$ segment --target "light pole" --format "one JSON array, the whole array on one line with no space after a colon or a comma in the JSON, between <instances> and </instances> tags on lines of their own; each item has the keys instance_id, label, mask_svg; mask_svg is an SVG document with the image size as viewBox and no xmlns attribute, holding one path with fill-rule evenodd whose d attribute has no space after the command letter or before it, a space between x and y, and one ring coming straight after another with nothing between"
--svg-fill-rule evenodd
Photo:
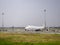
<instances>
[{"instance_id":1,"label":"light pole","mask_svg":"<svg viewBox=\"0 0 60 45\"><path fill-rule=\"evenodd\" d=\"M44 18L45 28L46 30L46 9L44 9Z\"/></svg>"},{"instance_id":2,"label":"light pole","mask_svg":"<svg viewBox=\"0 0 60 45\"><path fill-rule=\"evenodd\" d=\"M4 31L4 12L2 12L2 28Z\"/></svg>"},{"instance_id":3,"label":"light pole","mask_svg":"<svg viewBox=\"0 0 60 45\"><path fill-rule=\"evenodd\" d=\"M12 31L14 31L14 26L12 26Z\"/></svg>"}]
</instances>

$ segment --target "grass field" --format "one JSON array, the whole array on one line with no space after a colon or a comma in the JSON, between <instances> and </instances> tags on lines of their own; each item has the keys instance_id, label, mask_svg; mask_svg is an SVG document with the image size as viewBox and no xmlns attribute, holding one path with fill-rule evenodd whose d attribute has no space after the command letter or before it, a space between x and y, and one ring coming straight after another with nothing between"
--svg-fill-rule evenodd
<instances>
[{"instance_id":1,"label":"grass field","mask_svg":"<svg viewBox=\"0 0 60 45\"><path fill-rule=\"evenodd\" d=\"M60 45L60 34L24 34L12 33L0 33L0 45Z\"/></svg>"}]
</instances>

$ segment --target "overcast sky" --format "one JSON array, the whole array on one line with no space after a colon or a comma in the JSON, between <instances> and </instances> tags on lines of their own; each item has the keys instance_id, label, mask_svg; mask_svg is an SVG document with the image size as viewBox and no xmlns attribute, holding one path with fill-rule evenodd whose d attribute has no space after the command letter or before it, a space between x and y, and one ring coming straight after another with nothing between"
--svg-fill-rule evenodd
<instances>
[{"instance_id":1,"label":"overcast sky","mask_svg":"<svg viewBox=\"0 0 60 45\"><path fill-rule=\"evenodd\" d=\"M44 14L44 9L46 9L46 22L47 26L60 26L60 0L0 0L0 28L2 25L2 14L4 11L4 17L3 15L4 21L4 25L5 27L9 27L13 26L18 27L29 25L34 25L39 26L44 24L44 19L45 21L44 17L45 13Z\"/></svg>"}]
</instances>

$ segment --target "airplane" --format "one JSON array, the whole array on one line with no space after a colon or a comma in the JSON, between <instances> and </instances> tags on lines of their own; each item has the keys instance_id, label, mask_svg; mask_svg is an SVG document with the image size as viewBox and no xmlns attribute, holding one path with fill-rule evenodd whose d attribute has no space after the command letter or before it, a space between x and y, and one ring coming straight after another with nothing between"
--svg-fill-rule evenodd
<instances>
[{"instance_id":1,"label":"airplane","mask_svg":"<svg viewBox=\"0 0 60 45\"><path fill-rule=\"evenodd\" d=\"M25 27L25 31L30 31L31 30L36 31L40 31L46 28L44 27L46 26L37 26L29 25Z\"/></svg>"}]
</instances>

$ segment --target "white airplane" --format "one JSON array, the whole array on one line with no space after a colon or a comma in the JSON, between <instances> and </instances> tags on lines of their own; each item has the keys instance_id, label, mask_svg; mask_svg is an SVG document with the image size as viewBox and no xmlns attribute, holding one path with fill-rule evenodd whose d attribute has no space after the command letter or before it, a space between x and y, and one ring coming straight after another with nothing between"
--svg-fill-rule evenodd
<instances>
[{"instance_id":1,"label":"white airplane","mask_svg":"<svg viewBox=\"0 0 60 45\"><path fill-rule=\"evenodd\" d=\"M35 26L29 25L25 27L25 32L27 29L27 31L31 30L40 31L46 28L44 27L46 26Z\"/></svg>"}]
</instances>

